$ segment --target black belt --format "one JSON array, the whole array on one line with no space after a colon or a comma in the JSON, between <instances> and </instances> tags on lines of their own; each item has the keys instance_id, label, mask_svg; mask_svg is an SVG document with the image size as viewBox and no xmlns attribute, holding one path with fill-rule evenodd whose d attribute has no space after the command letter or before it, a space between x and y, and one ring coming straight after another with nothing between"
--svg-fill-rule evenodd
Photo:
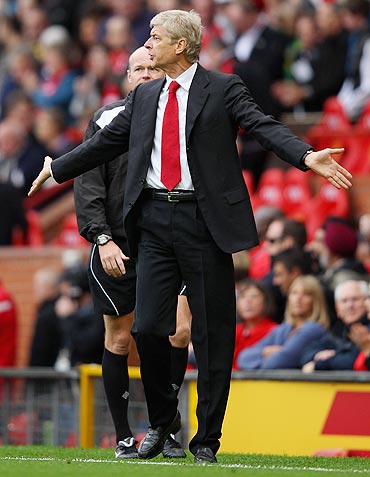
<instances>
[{"instance_id":1,"label":"black belt","mask_svg":"<svg viewBox=\"0 0 370 477\"><path fill-rule=\"evenodd\" d=\"M143 191L151 198L158 200L177 203L178 202L184 202L195 201L196 199L194 191L175 190L171 191L156 189L148 188Z\"/></svg>"}]
</instances>

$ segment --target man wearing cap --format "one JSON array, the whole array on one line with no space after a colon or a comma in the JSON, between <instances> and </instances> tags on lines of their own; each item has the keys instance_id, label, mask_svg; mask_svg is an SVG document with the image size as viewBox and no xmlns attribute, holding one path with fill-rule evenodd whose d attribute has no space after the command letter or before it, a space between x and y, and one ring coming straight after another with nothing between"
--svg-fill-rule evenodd
<instances>
[{"instance_id":1,"label":"man wearing cap","mask_svg":"<svg viewBox=\"0 0 370 477\"><path fill-rule=\"evenodd\" d=\"M323 282L329 289L333 291L338 283L344 279L355 278L360 279L366 277L368 273L364 265L360 261L355 258L358 241L357 232L348 220L338 217L329 217L324 224L324 241L325 247L324 252L324 257L321 257L321 264L326 270L321 278Z\"/></svg>"}]
</instances>

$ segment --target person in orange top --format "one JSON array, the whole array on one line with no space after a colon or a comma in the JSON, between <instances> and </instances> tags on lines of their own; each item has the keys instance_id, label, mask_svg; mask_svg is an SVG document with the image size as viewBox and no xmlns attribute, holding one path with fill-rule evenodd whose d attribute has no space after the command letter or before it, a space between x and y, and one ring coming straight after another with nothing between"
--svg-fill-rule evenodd
<instances>
[{"instance_id":1,"label":"person in orange top","mask_svg":"<svg viewBox=\"0 0 370 477\"><path fill-rule=\"evenodd\" d=\"M238 292L236 305L238 318L239 322L236 326L236 332L235 347L233 363L233 370L238 369L236 363L239 353L246 348L251 346L261 339L278 325L270 317L273 312L273 307L271 298L267 289L258 281L247 279L241 283Z\"/></svg>"}]
</instances>

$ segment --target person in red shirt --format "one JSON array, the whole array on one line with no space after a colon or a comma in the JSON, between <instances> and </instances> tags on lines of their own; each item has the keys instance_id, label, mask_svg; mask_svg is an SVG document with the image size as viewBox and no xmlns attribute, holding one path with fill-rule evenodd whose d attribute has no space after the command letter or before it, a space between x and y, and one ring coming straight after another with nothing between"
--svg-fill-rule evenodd
<instances>
[{"instance_id":1,"label":"person in red shirt","mask_svg":"<svg viewBox=\"0 0 370 477\"><path fill-rule=\"evenodd\" d=\"M4 287L0 281L0 367L8 367L15 366L16 362L16 349L17 327L17 315L15 303L11 295ZM3 386L4 380L0 377L0 403L3 398Z\"/></svg>"},{"instance_id":2,"label":"person in red shirt","mask_svg":"<svg viewBox=\"0 0 370 477\"><path fill-rule=\"evenodd\" d=\"M238 318L239 321L236 326L236 335L234 356L233 365L233 369L238 369L236 364L239 353L244 349L251 346L257 342L270 332L278 324L270 318L273 311L272 301L268 291L260 282L248 279L241 283L238 292L236 305Z\"/></svg>"}]
</instances>

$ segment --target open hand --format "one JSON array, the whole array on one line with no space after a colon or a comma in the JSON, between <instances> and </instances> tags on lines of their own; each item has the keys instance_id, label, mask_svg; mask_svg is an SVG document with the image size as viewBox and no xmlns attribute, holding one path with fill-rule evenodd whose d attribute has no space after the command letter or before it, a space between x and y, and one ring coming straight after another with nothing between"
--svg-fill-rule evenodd
<instances>
[{"instance_id":1,"label":"open hand","mask_svg":"<svg viewBox=\"0 0 370 477\"><path fill-rule=\"evenodd\" d=\"M351 181L352 175L343 167L334 160L331 155L334 154L339 154L343 152L345 148L334 148L336 149L327 148L322 150L313 152L307 155L304 163L314 172L328 180L332 185L338 189L342 188L349 189L352 185Z\"/></svg>"},{"instance_id":2,"label":"open hand","mask_svg":"<svg viewBox=\"0 0 370 477\"><path fill-rule=\"evenodd\" d=\"M52 157L46 156L44 160L44 164L42 169L39 174L33 182L30 191L28 192L28 196L30 197L34 195L41 187L46 180L50 177L51 177L50 169L50 165L52 161Z\"/></svg>"}]
</instances>

